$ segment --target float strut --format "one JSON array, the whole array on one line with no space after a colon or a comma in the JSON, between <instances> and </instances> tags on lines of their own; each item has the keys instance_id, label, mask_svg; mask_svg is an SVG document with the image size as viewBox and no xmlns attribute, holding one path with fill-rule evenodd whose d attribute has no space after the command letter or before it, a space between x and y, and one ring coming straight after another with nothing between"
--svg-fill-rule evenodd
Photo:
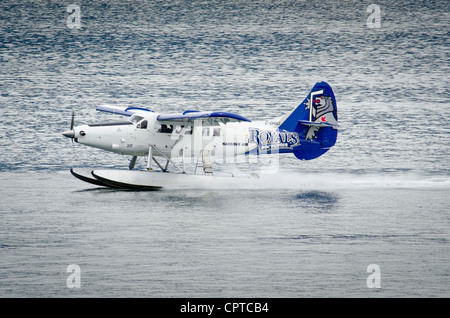
<instances>
[{"instance_id":1,"label":"float strut","mask_svg":"<svg viewBox=\"0 0 450 318\"><path fill-rule=\"evenodd\" d=\"M152 170L151 166L152 166L153 151L153 147L151 146L149 146L149 149L147 161L147 170Z\"/></svg>"},{"instance_id":2,"label":"float strut","mask_svg":"<svg viewBox=\"0 0 450 318\"><path fill-rule=\"evenodd\" d=\"M130 162L129 166L129 170L132 170L135 166L137 158L137 156L133 156Z\"/></svg>"}]
</instances>

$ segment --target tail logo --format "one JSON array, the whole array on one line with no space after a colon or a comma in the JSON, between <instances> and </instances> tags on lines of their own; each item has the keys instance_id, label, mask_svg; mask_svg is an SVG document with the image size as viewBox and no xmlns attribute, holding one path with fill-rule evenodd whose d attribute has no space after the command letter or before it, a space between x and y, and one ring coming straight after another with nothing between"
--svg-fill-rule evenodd
<instances>
[{"instance_id":1,"label":"tail logo","mask_svg":"<svg viewBox=\"0 0 450 318\"><path fill-rule=\"evenodd\" d=\"M312 114L313 118L317 119L319 118L323 118L322 116L326 114L334 111L335 109L331 96L319 96L321 97L316 97L316 98L313 102Z\"/></svg>"},{"instance_id":2,"label":"tail logo","mask_svg":"<svg viewBox=\"0 0 450 318\"><path fill-rule=\"evenodd\" d=\"M306 109L310 109L309 120L311 122L319 123L323 122L327 122L331 124L337 124L337 119L335 116L335 107L332 96L321 95L323 94L323 90L318 90L320 91L311 92L310 98L306 102ZM317 136L316 133L323 127L311 125L308 130L306 134L306 140L312 140L318 137Z\"/></svg>"}]
</instances>

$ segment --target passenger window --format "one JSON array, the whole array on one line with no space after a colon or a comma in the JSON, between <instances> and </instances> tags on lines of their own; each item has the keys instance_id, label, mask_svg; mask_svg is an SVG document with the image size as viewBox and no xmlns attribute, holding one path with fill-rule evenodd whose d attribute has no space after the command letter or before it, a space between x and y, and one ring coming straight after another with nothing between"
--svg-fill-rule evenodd
<instances>
[{"instance_id":1,"label":"passenger window","mask_svg":"<svg viewBox=\"0 0 450 318\"><path fill-rule=\"evenodd\" d=\"M172 133L173 129L173 125L167 126L169 125L163 124L162 123L160 130L159 128L158 132L163 133Z\"/></svg>"},{"instance_id":2,"label":"passenger window","mask_svg":"<svg viewBox=\"0 0 450 318\"><path fill-rule=\"evenodd\" d=\"M176 132L176 134L180 134L182 130L184 127L183 125L179 126L176 126L175 134Z\"/></svg>"},{"instance_id":3,"label":"passenger window","mask_svg":"<svg viewBox=\"0 0 450 318\"><path fill-rule=\"evenodd\" d=\"M203 128L202 131L202 135L205 136L209 136L210 129L208 128Z\"/></svg>"},{"instance_id":4,"label":"passenger window","mask_svg":"<svg viewBox=\"0 0 450 318\"><path fill-rule=\"evenodd\" d=\"M176 134L180 134L181 133L185 126L183 125L179 126L176 126L175 134L176 132ZM184 134L192 134L192 126L191 126L187 128ZM173 128L172 124L171 127Z\"/></svg>"},{"instance_id":5,"label":"passenger window","mask_svg":"<svg viewBox=\"0 0 450 318\"><path fill-rule=\"evenodd\" d=\"M220 136L220 128L214 128L213 135L214 136Z\"/></svg>"}]
</instances>

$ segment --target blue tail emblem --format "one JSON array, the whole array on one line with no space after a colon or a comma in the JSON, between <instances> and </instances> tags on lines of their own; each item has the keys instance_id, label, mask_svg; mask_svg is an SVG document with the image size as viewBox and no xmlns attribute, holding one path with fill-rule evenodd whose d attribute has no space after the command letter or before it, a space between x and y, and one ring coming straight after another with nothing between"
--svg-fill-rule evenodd
<instances>
[{"instance_id":1,"label":"blue tail emblem","mask_svg":"<svg viewBox=\"0 0 450 318\"><path fill-rule=\"evenodd\" d=\"M304 160L308 160L316 158L328 151L335 143L337 138L338 121L336 100L331 86L325 82L317 82L305 99L297 108L293 110L279 127L279 131L294 132L298 134L299 144L291 150L298 159Z\"/></svg>"}]
</instances>

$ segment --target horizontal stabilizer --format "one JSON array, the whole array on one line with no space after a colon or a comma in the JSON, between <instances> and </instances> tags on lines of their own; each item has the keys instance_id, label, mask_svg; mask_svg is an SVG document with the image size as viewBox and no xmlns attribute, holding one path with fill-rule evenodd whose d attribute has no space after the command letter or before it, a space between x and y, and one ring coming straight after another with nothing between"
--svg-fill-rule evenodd
<instances>
[{"instance_id":1,"label":"horizontal stabilizer","mask_svg":"<svg viewBox=\"0 0 450 318\"><path fill-rule=\"evenodd\" d=\"M312 126L325 127L329 127L338 128L339 126L338 124L334 124L327 122L313 122L305 120L300 120L297 122L303 125Z\"/></svg>"},{"instance_id":2,"label":"horizontal stabilizer","mask_svg":"<svg viewBox=\"0 0 450 318\"><path fill-rule=\"evenodd\" d=\"M154 112L152 111L144 108L132 107L123 106L105 105L101 105L96 108L97 111L109 112L110 113L122 115L130 116L136 113L141 112Z\"/></svg>"},{"instance_id":3,"label":"horizontal stabilizer","mask_svg":"<svg viewBox=\"0 0 450 318\"><path fill-rule=\"evenodd\" d=\"M183 113L173 114L162 114L157 117L157 120L162 121L189 121L198 119L203 120L209 120L214 119L214 121L221 121L225 122L236 121L242 121L251 122L251 120L244 117L240 115L228 112L203 112L191 111L187 111Z\"/></svg>"}]
</instances>

